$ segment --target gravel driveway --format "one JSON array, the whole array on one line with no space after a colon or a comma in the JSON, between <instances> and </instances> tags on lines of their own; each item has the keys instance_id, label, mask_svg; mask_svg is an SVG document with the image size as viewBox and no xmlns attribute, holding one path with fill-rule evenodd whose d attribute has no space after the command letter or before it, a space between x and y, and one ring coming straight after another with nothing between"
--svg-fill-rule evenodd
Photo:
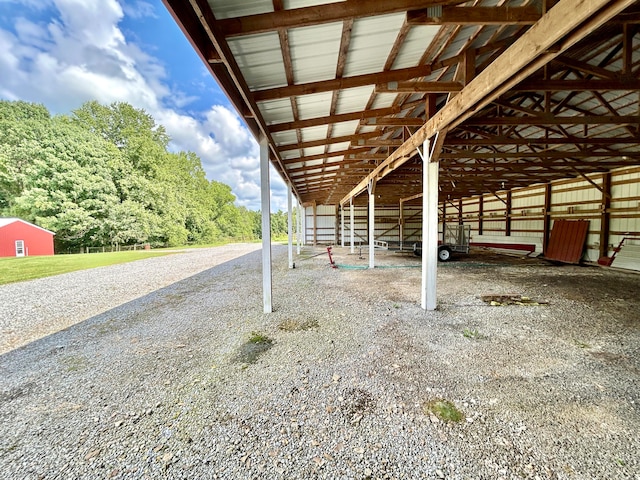
<instances>
[{"instance_id":1,"label":"gravel driveway","mask_svg":"<svg viewBox=\"0 0 640 480\"><path fill-rule=\"evenodd\" d=\"M439 268L439 310L426 313L417 306L420 271L414 258L382 258L380 270L328 269L326 256L311 257L311 249L288 270L285 247L274 246L274 314L262 314L260 254L255 245L200 250L52 278L33 288L35 281L0 288L4 330L17 327L13 318L46 335L0 356L0 473L7 479L102 478L349 479L382 478L413 479L640 479L640 320L637 313L640 276L597 268L559 267L537 260L515 261L477 255L459 259ZM543 303L490 306L478 297L488 293L518 293ZM463 415L461 422L444 421L431 410L435 400L449 400ZM367 261L335 247L336 263L360 266ZM65 317L65 329L54 333L41 327ZM29 315L26 306L39 308L36 316ZM22 294L20 308L10 300ZM80 279L77 290L68 278Z\"/></svg>"}]
</instances>

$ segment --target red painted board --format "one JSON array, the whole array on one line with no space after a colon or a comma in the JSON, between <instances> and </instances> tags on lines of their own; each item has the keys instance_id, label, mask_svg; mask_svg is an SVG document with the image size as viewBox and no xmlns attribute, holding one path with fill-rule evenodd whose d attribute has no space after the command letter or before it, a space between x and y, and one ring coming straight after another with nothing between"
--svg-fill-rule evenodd
<instances>
[{"instance_id":1,"label":"red painted board","mask_svg":"<svg viewBox=\"0 0 640 480\"><path fill-rule=\"evenodd\" d=\"M589 224L589 220L563 220L559 219L554 221L553 227L550 236L549 243L545 252L545 258L562 262L575 264L579 263L583 255L584 247L588 232Z\"/></svg>"}]
</instances>

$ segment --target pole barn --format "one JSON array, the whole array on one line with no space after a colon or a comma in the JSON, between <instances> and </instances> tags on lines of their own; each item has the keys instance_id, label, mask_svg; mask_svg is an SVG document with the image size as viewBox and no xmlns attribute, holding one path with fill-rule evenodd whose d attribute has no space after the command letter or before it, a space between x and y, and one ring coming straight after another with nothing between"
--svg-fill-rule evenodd
<instances>
[{"instance_id":1,"label":"pole barn","mask_svg":"<svg viewBox=\"0 0 640 480\"><path fill-rule=\"evenodd\" d=\"M16 257L46 255L54 255L54 233L38 226L17 218L0 218L0 257Z\"/></svg>"}]
</instances>

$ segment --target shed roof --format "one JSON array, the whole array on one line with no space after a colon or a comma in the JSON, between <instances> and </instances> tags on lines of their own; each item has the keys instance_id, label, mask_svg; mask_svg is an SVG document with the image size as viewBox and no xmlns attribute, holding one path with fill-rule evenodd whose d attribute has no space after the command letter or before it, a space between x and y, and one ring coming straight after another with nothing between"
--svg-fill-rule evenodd
<instances>
[{"instance_id":1,"label":"shed roof","mask_svg":"<svg viewBox=\"0 0 640 480\"><path fill-rule=\"evenodd\" d=\"M51 234L55 236L55 233L32 223L26 221L19 218L11 217L0 218L0 228L2 228L6 226L16 222L20 222Z\"/></svg>"},{"instance_id":2,"label":"shed roof","mask_svg":"<svg viewBox=\"0 0 640 480\"><path fill-rule=\"evenodd\" d=\"M381 2L377 0L163 0L255 136L268 139L272 161L302 203L336 204L362 193L369 181L376 181L380 204L390 204L422 192L422 160L415 149L430 137L440 164L440 200L450 200L621 167L640 164L640 108L640 2L629 0L472 0L398 0Z\"/></svg>"}]
</instances>

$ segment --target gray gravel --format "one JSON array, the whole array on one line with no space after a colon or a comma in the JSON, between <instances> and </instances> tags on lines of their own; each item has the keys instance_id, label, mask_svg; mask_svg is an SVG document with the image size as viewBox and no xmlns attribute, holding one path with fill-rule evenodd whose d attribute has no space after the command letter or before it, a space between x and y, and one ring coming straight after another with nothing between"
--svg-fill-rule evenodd
<instances>
[{"instance_id":1,"label":"gray gravel","mask_svg":"<svg viewBox=\"0 0 640 480\"><path fill-rule=\"evenodd\" d=\"M226 248L200 250L87 272L79 292L69 287L74 274L45 279L35 289L32 282L0 288L3 329L23 330L19 324L48 333L0 356L0 470L3 478L161 478L292 479L296 478L599 479L640 479L640 355L640 320L637 314L639 276L595 268L557 267L535 260L520 261L471 256L439 268L439 310L425 314L417 305L420 271L414 258L380 258L383 268L374 270L329 269L326 256L296 258L296 270L286 269L286 247L274 246L274 314L262 314L260 254L257 250L231 260L243 251L239 245L233 254ZM548 305L490 307L477 298L480 294L508 292L548 301ZM453 402L466 416L461 423L444 422L425 407L436 398ZM336 247L337 263L354 265L366 263ZM246 344L253 331L269 336L271 343ZM20 291L20 308L10 300ZM39 315L28 314L37 305ZM199 273L187 271L198 264Z\"/></svg>"}]
</instances>

